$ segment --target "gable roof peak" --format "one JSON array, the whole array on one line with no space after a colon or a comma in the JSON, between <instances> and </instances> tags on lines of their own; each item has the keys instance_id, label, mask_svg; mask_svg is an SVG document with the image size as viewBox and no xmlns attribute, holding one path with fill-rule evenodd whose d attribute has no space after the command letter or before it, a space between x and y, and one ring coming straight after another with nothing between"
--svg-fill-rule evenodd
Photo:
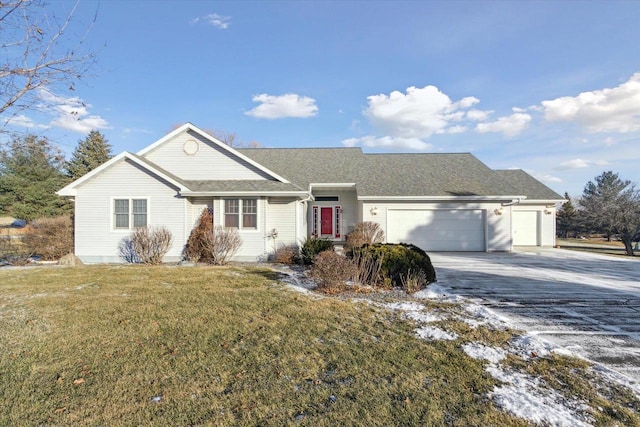
<instances>
[{"instance_id":1,"label":"gable roof peak","mask_svg":"<svg viewBox=\"0 0 640 427\"><path fill-rule=\"evenodd\" d=\"M284 183L290 183L287 179L283 177L241 153L241 152L226 144L207 132L189 122L187 122L150 145L137 152L136 155L144 158L146 154L152 151L184 132L191 131L220 148L248 163L274 178L275 179Z\"/></svg>"}]
</instances>

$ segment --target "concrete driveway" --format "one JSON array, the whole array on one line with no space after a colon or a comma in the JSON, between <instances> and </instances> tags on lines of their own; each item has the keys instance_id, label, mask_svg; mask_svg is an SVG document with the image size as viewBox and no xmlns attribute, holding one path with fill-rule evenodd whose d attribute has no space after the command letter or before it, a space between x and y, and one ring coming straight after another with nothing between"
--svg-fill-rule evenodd
<instances>
[{"instance_id":1,"label":"concrete driveway","mask_svg":"<svg viewBox=\"0 0 640 427\"><path fill-rule=\"evenodd\" d=\"M558 249L530 248L511 253L436 253L430 254L438 275L438 283L452 293L464 296L495 311L512 320L515 327L537 335L588 359L599 362L640 382L640 260L617 258Z\"/></svg>"}]
</instances>

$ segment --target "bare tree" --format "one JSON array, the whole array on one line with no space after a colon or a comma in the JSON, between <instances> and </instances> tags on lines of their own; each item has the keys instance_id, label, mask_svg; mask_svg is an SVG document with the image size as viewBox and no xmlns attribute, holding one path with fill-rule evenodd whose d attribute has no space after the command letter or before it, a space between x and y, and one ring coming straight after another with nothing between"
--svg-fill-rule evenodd
<instances>
[{"instance_id":1,"label":"bare tree","mask_svg":"<svg viewBox=\"0 0 640 427\"><path fill-rule=\"evenodd\" d=\"M95 54L83 44L92 23L86 33L78 38L70 32L69 27L79 2L75 2L68 13L63 18L59 18L40 0L11 0L7 2L0 1L0 114L5 117L0 123L0 130L13 118L17 117L21 111L36 107L46 109L47 100L41 96L43 90L73 91L77 81L87 76L88 72L95 63Z\"/></svg>"}]
</instances>

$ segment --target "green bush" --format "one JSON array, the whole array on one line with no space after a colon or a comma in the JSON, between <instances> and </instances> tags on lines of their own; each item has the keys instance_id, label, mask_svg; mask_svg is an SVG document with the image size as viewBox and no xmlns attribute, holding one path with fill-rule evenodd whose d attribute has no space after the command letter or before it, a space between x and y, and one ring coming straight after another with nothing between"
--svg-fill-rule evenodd
<instances>
[{"instance_id":1,"label":"green bush","mask_svg":"<svg viewBox=\"0 0 640 427\"><path fill-rule=\"evenodd\" d=\"M311 265L316 255L322 252L329 250L333 250L333 244L329 239L311 237L307 239L303 242L301 252L302 260L305 265Z\"/></svg>"},{"instance_id":2,"label":"green bush","mask_svg":"<svg viewBox=\"0 0 640 427\"><path fill-rule=\"evenodd\" d=\"M429 257L422 249L410 244L385 244L380 243L372 245L366 245L360 248L354 248L352 256L356 262L361 262L374 260L380 265L374 276L369 278L371 284L397 286L411 292L423 288L430 283L436 281L436 274Z\"/></svg>"}]
</instances>

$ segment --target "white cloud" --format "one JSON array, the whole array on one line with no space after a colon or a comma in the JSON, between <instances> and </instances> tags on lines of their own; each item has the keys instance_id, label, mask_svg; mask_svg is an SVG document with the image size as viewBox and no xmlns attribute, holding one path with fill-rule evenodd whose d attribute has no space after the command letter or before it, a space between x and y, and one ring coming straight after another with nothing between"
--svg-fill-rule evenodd
<instances>
[{"instance_id":1,"label":"white cloud","mask_svg":"<svg viewBox=\"0 0 640 427\"><path fill-rule=\"evenodd\" d=\"M562 121L575 122L585 127L587 131L595 133L600 132L613 132L626 133L640 130L640 73L636 73L626 82L614 88L608 88L581 93L577 96L573 97L568 96L542 102L546 119L550 121Z\"/></svg>"},{"instance_id":2,"label":"white cloud","mask_svg":"<svg viewBox=\"0 0 640 427\"><path fill-rule=\"evenodd\" d=\"M496 132L500 132L507 137L513 137L521 133L525 129L526 129L532 118L530 114L518 112L516 112L509 116L499 117L496 121L487 123L480 123L476 126L475 130L480 133Z\"/></svg>"},{"instance_id":3,"label":"white cloud","mask_svg":"<svg viewBox=\"0 0 640 427\"><path fill-rule=\"evenodd\" d=\"M615 139L611 137L607 137L604 141L605 146L611 146L615 144L616 143Z\"/></svg>"},{"instance_id":4,"label":"white cloud","mask_svg":"<svg viewBox=\"0 0 640 427\"><path fill-rule=\"evenodd\" d=\"M419 151L425 151L431 149L432 145L416 138L406 138L386 136L382 137L368 136L358 138L343 139L342 144L348 147L353 147L359 145L372 148L404 148Z\"/></svg>"},{"instance_id":5,"label":"white cloud","mask_svg":"<svg viewBox=\"0 0 640 427\"><path fill-rule=\"evenodd\" d=\"M559 183L564 181L560 178L549 174L545 174L547 175L538 176L538 179L542 180L543 182L554 183Z\"/></svg>"},{"instance_id":6,"label":"white cloud","mask_svg":"<svg viewBox=\"0 0 640 427\"><path fill-rule=\"evenodd\" d=\"M434 86L430 85L423 88L409 87L405 93L394 91L388 95L384 94L368 96L368 105L363 114L370 120L371 124L384 134L397 138L408 139L412 138L423 139L435 134L447 133L449 127L455 126L465 118L465 110L478 103L478 99L474 97L466 97L454 103L449 97ZM456 127L454 133L462 128Z\"/></svg>"},{"instance_id":7,"label":"white cloud","mask_svg":"<svg viewBox=\"0 0 640 427\"><path fill-rule=\"evenodd\" d=\"M56 117L49 123L49 127L57 127L80 133L87 133L94 130L109 128L108 122L101 117L89 113L90 104L86 104L83 100L77 97L66 98L55 94L45 89L40 92L41 99L46 103L41 106L48 112Z\"/></svg>"},{"instance_id":8,"label":"white cloud","mask_svg":"<svg viewBox=\"0 0 640 427\"><path fill-rule=\"evenodd\" d=\"M219 29L228 29L231 24L231 17L227 16L220 15L215 13L211 14L205 15L201 17L197 17L191 20L191 24L196 24L201 21Z\"/></svg>"},{"instance_id":9,"label":"white cloud","mask_svg":"<svg viewBox=\"0 0 640 427\"><path fill-rule=\"evenodd\" d=\"M18 115L11 117L1 119L5 126L6 125L14 127L33 128L37 126L35 122L30 118L24 115Z\"/></svg>"},{"instance_id":10,"label":"white cloud","mask_svg":"<svg viewBox=\"0 0 640 427\"><path fill-rule=\"evenodd\" d=\"M569 160L561 163L560 164L559 166L564 169L574 169L585 168L590 166L590 162L587 161L580 158L576 158L576 159Z\"/></svg>"},{"instance_id":11,"label":"white cloud","mask_svg":"<svg viewBox=\"0 0 640 427\"><path fill-rule=\"evenodd\" d=\"M473 109L475 110L470 110L466 113L466 117L468 120L477 121L482 121L487 120L489 116L494 112L492 111L487 111L477 110Z\"/></svg>"},{"instance_id":12,"label":"white cloud","mask_svg":"<svg viewBox=\"0 0 640 427\"><path fill-rule=\"evenodd\" d=\"M276 96L265 94L256 95L251 99L255 102L262 103L244 114L258 118L272 119L287 118L307 118L317 115L318 109L313 98L301 96L296 94L289 93L281 96Z\"/></svg>"}]
</instances>

